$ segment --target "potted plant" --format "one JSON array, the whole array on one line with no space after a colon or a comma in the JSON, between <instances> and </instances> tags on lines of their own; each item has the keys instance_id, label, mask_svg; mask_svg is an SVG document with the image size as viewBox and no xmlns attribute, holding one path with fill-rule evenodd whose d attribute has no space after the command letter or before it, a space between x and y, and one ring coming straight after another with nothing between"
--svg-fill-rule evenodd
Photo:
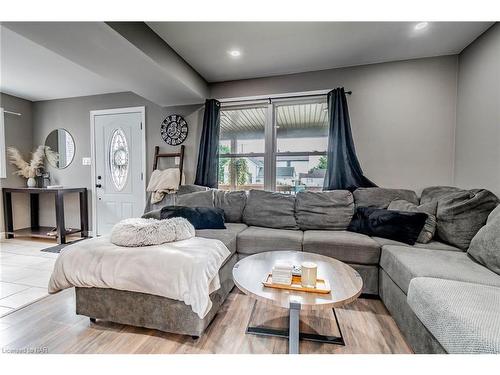
<instances>
[{"instance_id":1,"label":"potted plant","mask_svg":"<svg viewBox=\"0 0 500 375\"><path fill-rule=\"evenodd\" d=\"M19 169L13 174L19 175L27 179L27 186L31 188L36 187L36 182L35 178L38 170L43 168L44 164L45 150L46 146L40 145L36 150L36 151L32 153L32 157L30 162L25 161L22 156L18 149L13 147L8 147L7 151L10 159L10 163L16 166Z\"/></svg>"}]
</instances>

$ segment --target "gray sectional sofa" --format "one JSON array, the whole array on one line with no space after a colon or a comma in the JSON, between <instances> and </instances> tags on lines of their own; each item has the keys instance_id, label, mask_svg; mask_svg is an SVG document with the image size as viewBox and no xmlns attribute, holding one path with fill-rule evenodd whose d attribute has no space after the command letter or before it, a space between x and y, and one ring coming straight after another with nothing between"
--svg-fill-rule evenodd
<instances>
[{"instance_id":1,"label":"gray sectional sofa","mask_svg":"<svg viewBox=\"0 0 500 375\"><path fill-rule=\"evenodd\" d=\"M238 259L264 251L294 250L322 254L347 263L359 272L364 281L363 296L380 297L395 320L410 345L416 353L437 353L500 352L500 275L477 262L466 252L475 233L484 226L489 215L497 215L500 223L500 208L489 214L499 203L498 198L486 190L467 191L448 187L425 188L420 199L414 191L399 189L367 188L358 189L352 193L343 190L314 193L299 193L295 196L260 191L240 192L228 192L183 185L171 205L218 207L224 209L227 230L197 230L197 236L220 239ZM413 246L382 238L372 237L346 230L357 206L385 208L398 199L417 204L435 202L437 225L435 238L427 243L417 243Z\"/></svg>"}]
</instances>

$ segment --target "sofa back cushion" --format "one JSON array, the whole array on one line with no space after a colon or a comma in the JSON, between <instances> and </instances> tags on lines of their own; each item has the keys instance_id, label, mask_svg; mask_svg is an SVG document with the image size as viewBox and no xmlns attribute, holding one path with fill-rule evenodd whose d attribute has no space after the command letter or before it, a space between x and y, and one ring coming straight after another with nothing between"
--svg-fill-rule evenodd
<instances>
[{"instance_id":1,"label":"sofa back cushion","mask_svg":"<svg viewBox=\"0 0 500 375\"><path fill-rule=\"evenodd\" d=\"M175 204L176 206L195 207L214 207L214 190L207 190L205 191L201 191L179 195L176 197Z\"/></svg>"},{"instance_id":2,"label":"sofa back cushion","mask_svg":"<svg viewBox=\"0 0 500 375\"><path fill-rule=\"evenodd\" d=\"M468 249L468 253L472 258L492 271L500 275L500 205L490 213L485 226L483 226L473 238Z\"/></svg>"},{"instance_id":3,"label":"sofa back cushion","mask_svg":"<svg viewBox=\"0 0 500 375\"><path fill-rule=\"evenodd\" d=\"M443 198L451 194L459 192L464 192L464 190L456 187L446 186L432 186L424 189L421 194L420 201L421 204L425 204L433 201L438 202L440 198Z\"/></svg>"},{"instance_id":4,"label":"sofa back cushion","mask_svg":"<svg viewBox=\"0 0 500 375\"><path fill-rule=\"evenodd\" d=\"M231 223L241 223L244 209L246 204L247 196L245 191L234 191L214 190L214 203L215 207L220 208L224 210L225 221Z\"/></svg>"},{"instance_id":5,"label":"sofa back cushion","mask_svg":"<svg viewBox=\"0 0 500 375\"><path fill-rule=\"evenodd\" d=\"M296 196L295 214L298 226L303 230L345 230L349 224L354 213L354 199L352 193L347 190L334 190L336 191L312 192L307 191L299 192Z\"/></svg>"},{"instance_id":6,"label":"sofa back cushion","mask_svg":"<svg viewBox=\"0 0 500 375\"><path fill-rule=\"evenodd\" d=\"M499 200L494 194L487 190L481 189L464 190L452 187L432 187L423 190L421 202L437 201L437 237L443 241L455 246L463 250L467 250L472 239L485 224L489 215L495 207L499 204Z\"/></svg>"},{"instance_id":7,"label":"sofa back cushion","mask_svg":"<svg viewBox=\"0 0 500 375\"><path fill-rule=\"evenodd\" d=\"M295 230L299 229L295 217L295 196L272 192L257 190L250 190L248 195L247 200L243 214L243 222L248 225L280 229L291 229Z\"/></svg>"},{"instance_id":8,"label":"sofa back cushion","mask_svg":"<svg viewBox=\"0 0 500 375\"><path fill-rule=\"evenodd\" d=\"M416 205L410 202L403 200L393 200L389 205L388 210L402 211L407 212L422 212L427 214L428 216L423 229L422 230L417 239L417 242L422 243L427 243L431 241L434 236L436 229L437 223L436 214L437 206L437 202L430 202L419 205Z\"/></svg>"},{"instance_id":9,"label":"sofa back cushion","mask_svg":"<svg viewBox=\"0 0 500 375\"><path fill-rule=\"evenodd\" d=\"M399 189L393 189L373 187L371 188L359 188L355 190L353 194L356 207L366 207L387 208L392 201L398 199L407 201L416 204L420 203L419 202L417 194L413 190Z\"/></svg>"},{"instance_id":10,"label":"sofa back cushion","mask_svg":"<svg viewBox=\"0 0 500 375\"><path fill-rule=\"evenodd\" d=\"M203 186L191 184L186 184L188 185L183 185L179 186L179 188L177 192L177 195L182 195L197 192L202 191L206 191L210 188Z\"/></svg>"}]
</instances>

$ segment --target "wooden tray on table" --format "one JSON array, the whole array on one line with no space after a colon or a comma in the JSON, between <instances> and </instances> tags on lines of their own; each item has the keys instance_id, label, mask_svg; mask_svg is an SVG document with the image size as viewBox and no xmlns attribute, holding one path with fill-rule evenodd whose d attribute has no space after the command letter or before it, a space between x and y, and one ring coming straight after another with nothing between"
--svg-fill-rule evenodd
<instances>
[{"instance_id":1,"label":"wooden tray on table","mask_svg":"<svg viewBox=\"0 0 500 375\"><path fill-rule=\"evenodd\" d=\"M326 294L330 293L331 289L329 284L327 280L321 279L316 279L316 288L308 288L301 285L301 276L292 276L292 285L276 284L272 283L272 275L270 272L262 282L265 287L305 292L311 293Z\"/></svg>"}]
</instances>

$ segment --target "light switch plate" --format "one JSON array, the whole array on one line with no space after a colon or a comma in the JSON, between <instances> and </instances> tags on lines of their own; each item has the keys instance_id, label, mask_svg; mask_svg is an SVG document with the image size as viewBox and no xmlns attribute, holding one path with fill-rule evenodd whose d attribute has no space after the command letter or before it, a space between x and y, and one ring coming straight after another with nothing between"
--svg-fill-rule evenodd
<instances>
[{"instance_id":1,"label":"light switch plate","mask_svg":"<svg viewBox=\"0 0 500 375\"><path fill-rule=\"evenodd\" d=\"M82 157L82 165L91 165L91 158L89 157Z\"/></svg>"}]
</instances>

